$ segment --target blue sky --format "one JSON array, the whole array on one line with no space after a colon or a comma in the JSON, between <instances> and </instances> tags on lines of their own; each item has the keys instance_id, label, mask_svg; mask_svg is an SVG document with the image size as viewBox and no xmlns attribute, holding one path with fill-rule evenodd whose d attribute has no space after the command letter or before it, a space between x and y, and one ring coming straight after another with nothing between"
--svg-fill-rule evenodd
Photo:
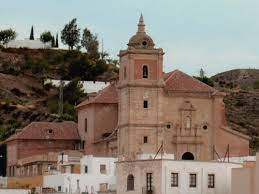
<instances>
[{"instance_id":1,"label":"blue sky","mask_svg":"<svg viewBox=\"0 0 259 194\"><path fill-rule=\"evenodd\" d=\"M104 40L104 47L112 56L116 57L120 49L124 49L129 39L136 31L136 26L140 13L143 13L147 31L150 36L154 39L157 47L163 48L165 52L164 61L164 68L166 72L176 69L179 69L193 75L197 74L201 66L209 76L227 70L238 68L259 68L259 0L139 0L40 0L0 0L0 29L12 27L19 33L17 39L29 38L31 25L34 25L35 35L37 37L45 30L49 30L53 33L60 32L66 22L77 17L79 26L83 29L86 26L94 32L98 34L99 40Z\"/></svg>"}]
</instances>

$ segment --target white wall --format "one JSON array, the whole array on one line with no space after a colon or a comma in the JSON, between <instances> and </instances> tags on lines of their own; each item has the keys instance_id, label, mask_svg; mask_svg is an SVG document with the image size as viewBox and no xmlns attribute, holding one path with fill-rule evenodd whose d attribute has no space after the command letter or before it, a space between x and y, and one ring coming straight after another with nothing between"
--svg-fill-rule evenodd
<instances>
[{"instance_id":1,"label":"white wall","mask_svg":"<svg viewBox=\"0 0 259 194\"><path fill-rule=\"evenodd\" d=\"M72 192L76 192L77 190L77 180L79 180L79 187L81 192L85 192L87 188L88 192L92 191L90 190L96 191L93 193L95 193L100 190L100 184L103 183L107 183L109 187L109 188L113 189L115 184L115 176L113 175L96 175L76 174L61 174L59 175L52 175L44 176L43 185L43 187L47 187L56 189L58 192L58 187L61 186L62 192L67 192L71 191Z\"/></svg>"},{"instance_id":2,"label":"white wall","mask_svg":"<svg viewBox=\"0 0 259 194\"><path fill-rule=\"evenodd\" d=\"M164 161L162 167L163 165L163 173L165 177L164 187L165 193L163 194L168 194L172 193L177 194L230 194L231 184L231 169L241 167L240 164L227 163L217 162L210 162L188 161ZM191 172L197 174L197 188L189 188L189 176ZM171 172L179 173L179 187L171 187ZM208 188L208 174L215 174L215 188Z\"/></svg>"},{"instance_id":3,"label":"white wall","mask_svg":"<svg viewBox=\"0 0 259 194\"><path fill-rule=\"evenodd\" d=\"M116 158L108 157L94 157L91 155L87 155L82 158L80 162L81 166L81 174L84 174L85 170L85 167L87 164L88 168L88 174L91 175L102 175L100 172L100 165L106 165L107 175L115 175L115 163L117 160Z\"/></svg>"},{"instance_id":4,"label":"white wall","mask_svg":"<svg viewBox=\"0 0 259 194\"><path fill-rule=\"evenodd\" d=\"M50 42L46 43L45 44L38 39L34 40L24 39L26 40L14 40L10 41L7 45L8 48L23 48L38 49L51 48L51 44Z\"/></svg>"},{"instance_id":5,"label":"white wall","mask_svg":"<svg viewBox=\"0 0 259 194\"><path fill-rule=\"evenodd\" d=\"M43 183L43 187L55 188L58 192L58 187L61 186L61 192L77 192L77 180L79 180L79 188L81 192L92 191L95 193L100 190L100 183L107 183L109 189L114 189L116 184L115 169L115 164L116 158L109 158L95 157L91 156L85 156L81 159L80 163L81 167L81 174L75 174L67 173L63 174L53 175L44 176ZM106 165L107 174L100 174L100 165L102 164ZM88 173L86 174L84 170L86 165L88 166Z\"/></svg>"},{"instance_id":6,"label":"white wall","mask_svg":"<svg viewBox=\"0 0 259 194\"><path fill-rule=\"evenodd\" d=\"M28 190L22 189L0 189L0 194L27 194L31 191Z\"/></svg>"},{"instance_id":7,"label":"white wall","mask_svg":"<svg viewBox=\"0 0 259 194\"><path fill-rule=\"evenodd\" d=\"M109 85L110 84L109 82L105 82L97 81L96 82L90 81L81 81L81 82L83 85L84 92L87 93L97 92L103 89ZM60 80L51 80L49 79L45 81L44 84L51 83L55 86L58 87L60 86ZM66 80L65 82L64 80L64 84L66 85L71 81Z\"/></svg>"},{"instance_id":8,"label":"white wall","mask_svg":"<svg viewBox=\"0 0 259 194\"><path fill-rule=\"evenodd\" d=\"M146 160L126 161L122 161L117 163L117 194L138 194L146 188L146 173L152 173L152 187L154 190L155 194L231 194L231 168L239 168L243 165L239 164L218 162L190 161L162 159L163 160ZM134 190L130 191L127 191L127 177L129 174L133 174L135 182L134 185ZM178 173L178 187L171 187L171 173ZM208 174L215 174L215 188L208 188ZM196 188L191 188L189 182L191 173L196 173Z\"/></svg>"}]
</instances>

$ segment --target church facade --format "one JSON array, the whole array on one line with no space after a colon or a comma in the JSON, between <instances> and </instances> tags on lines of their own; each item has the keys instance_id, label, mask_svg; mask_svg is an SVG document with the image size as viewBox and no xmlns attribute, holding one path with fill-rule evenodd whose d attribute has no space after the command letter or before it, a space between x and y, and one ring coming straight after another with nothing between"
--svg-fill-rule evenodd
<instances>
[{"instance_id":1,"label":"church facade","mask_svg":"<svg viewBox=\"0 0 259 194\"><path fill-rule=\"evenodd\" d=\"M127 50L121 50L119 54L120 60L119 79L96 94L89 95L89 98L77 106L78 114L78 127L81 138L85 140L85 154L92 154L96 156L115 156L122 160L135 160L139 154L155 154L159 151L174 155L175 159L211 160L227 156L238 156L249 155L249 137L235 131L228 127L225 116L225 108L223 100L224 94L184 73L178 70L167 73L163 73L163 57L164 53L161 48L156 48L153 40L146 32L143 17L141 16L139 21L137 33L129 39Z\"/></svg>"}]
</instances>

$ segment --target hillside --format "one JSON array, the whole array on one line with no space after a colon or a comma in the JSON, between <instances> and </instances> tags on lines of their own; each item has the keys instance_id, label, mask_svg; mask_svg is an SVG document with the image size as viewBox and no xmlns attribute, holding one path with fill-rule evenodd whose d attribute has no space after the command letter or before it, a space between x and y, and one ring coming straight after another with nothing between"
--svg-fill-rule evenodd
<instances>
[{"instance_id":1,"label":"hillside","mask_svg":"<svg viewBox=\"0 0 259 194\"><path fill-rule=\"evenodd\" d=\"M239 131L248 135L252 137L251 146L253 149L259 148L259 69L236 69L230 71L224 72L211 77L214 82L214 87L226 93L227 94L224 100L226 107L226 114L229 125L235 130Z\"/></svg>"},{"instance_id":2,"label":"hillside","mask_svg":"<svg viewBox=\"0 0 259 194\"><path fill-rule=\"evenodd\" d=\"M88 58L87 54L79 51L55 50L11 49L2 49L0 52L0 140L2 140L14 132L15 129L25 126L33 121L49 121L76 120L76 115L74 105L80 101L85 97L78 82L79 79L86 80L108 81L117 75L117 68L115 62L108 60ZM70 86L64 86L64 114L60 117L58 114L58 89L49 84L43 85L45 79L61 79L59 78L73 80Z\"/></svg>"}]
</instances>

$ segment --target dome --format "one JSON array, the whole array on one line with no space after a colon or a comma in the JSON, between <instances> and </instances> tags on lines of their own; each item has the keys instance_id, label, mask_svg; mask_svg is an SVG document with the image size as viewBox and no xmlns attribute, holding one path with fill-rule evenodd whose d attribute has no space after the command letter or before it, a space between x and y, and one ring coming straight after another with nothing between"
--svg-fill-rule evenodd
<instances>
[{"instance_id":1,"label":"dome","mask_svg":"<svg viewBox=\"0 0 259 194\"><path fill-rule=\"evenodd\" d=\"M138 29L138 30L136 34L130 38L128 45L128 46L136 48L154 48L155 45L152 39L149 35L147 35L145 31L145 27L144 20L142 14L141 15L139 20Z\"/></svg>"}]
</instances>

